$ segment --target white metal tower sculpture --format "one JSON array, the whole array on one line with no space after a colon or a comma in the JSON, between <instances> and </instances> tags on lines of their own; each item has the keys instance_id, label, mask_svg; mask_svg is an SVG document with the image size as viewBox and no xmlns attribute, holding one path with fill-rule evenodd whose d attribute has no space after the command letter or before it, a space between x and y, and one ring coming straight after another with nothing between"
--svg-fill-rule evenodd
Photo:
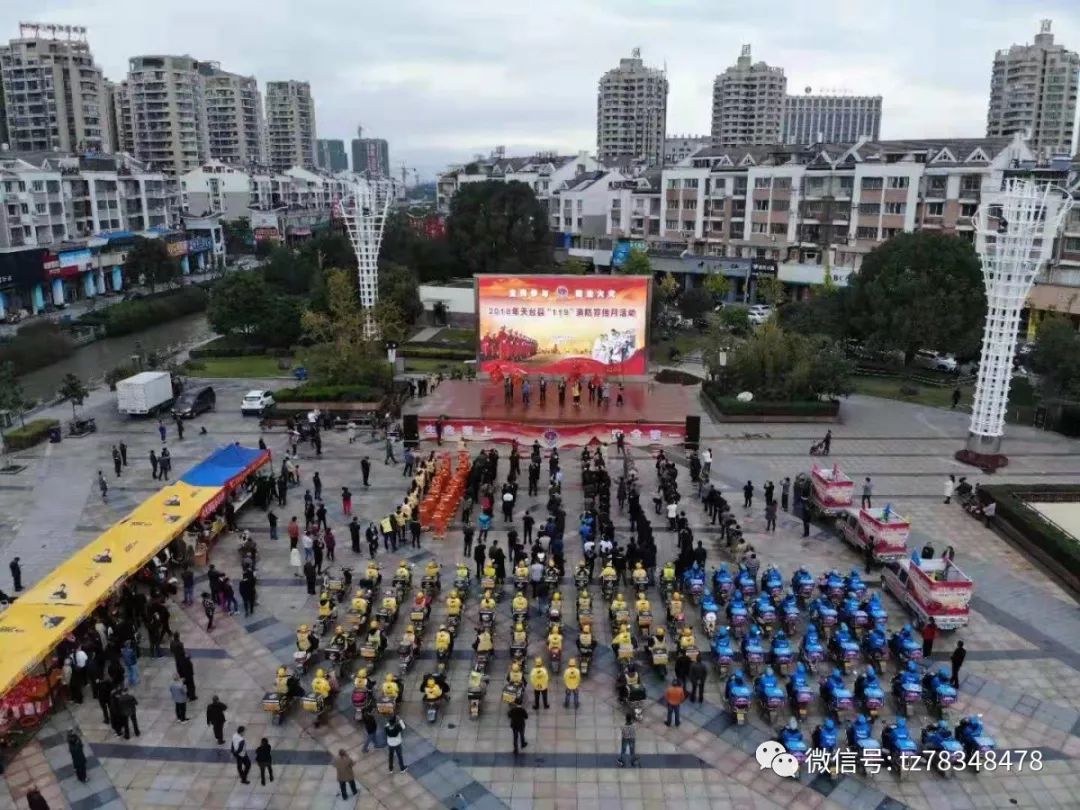
<instances>
[{"instance_id":1,"label":"white metal tower sculpture","mask_svg":"<svg viewBox=\"0 0 1080 810\"><path fill-rule=\"evenodd\" d=\"M369 335L374 335L377 330L371 311L378 299L378 259L387 213L395 191L393 181L388 179L357 177L352 182L340 204L340 211L347 228L350 240L357 259L360 304L367 314L365 328Z\"/></svg>"},{"instance_id":2,"label":"white metal tower sculpture","mask_svg":"<svg viewBox=\"0 0 1080 810\"><path fill-rule=\"evenodd\" d=\"M977 234L982 237L980 252L987 304L979 372L973 405L967 449L958 454L959 459L982 466L999 466L1007 461L999 452L1003 433L1021 310L1038 272L1049 256L1056 234L1072 204L1071 196L1058 187L1021 178L1009 178L1001 191L986 196L973 218Z\"/></svg>"}]
</instances>

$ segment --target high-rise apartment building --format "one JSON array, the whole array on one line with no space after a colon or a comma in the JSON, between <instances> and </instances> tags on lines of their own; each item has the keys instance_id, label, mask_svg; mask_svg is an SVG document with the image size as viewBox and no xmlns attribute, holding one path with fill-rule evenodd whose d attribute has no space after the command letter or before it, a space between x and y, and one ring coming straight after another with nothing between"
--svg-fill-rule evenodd
<instances>
[{"instance_id":1,"label":"high-rise apartment building","mask_svg":"<svg viewBox=\"0 0 1080 810\"><path fill-rule=\"evenodd\" d=\"M132 136L134 153L137 158L168 174L182 174L202 164L210 155L206 107L204 94L205 84L200 62L188 55L143 55L129 59L128 95L132 119Z\"/></svg>"},{"instance_id":2,"label":"high-rise apartment building","mask_svg":"<svg viewBox=\"0 0 1080 810\"><path fill-rule=\"evenodd\" d=\"M357 173L362 173L375 177L390 178L389 148L387 140L378 138L362 138L362 131L358 127L358 138L351 140L352 170Z\"/></svg>"},{"instance_id":3,"label":"high-rise apartment building","mask_svg":"<svg viewBox=\"0 0 1080 810\"><path fill-rule=\"evenodd\" d=\"M316 143L316 163L319 168L330 172L349 171L349 162L342 139L318 139Z\"/></svg>"},{"instance_id":4,"label":"high-rise apartment building","mask_svg":"<svg viewBox=\"0 0 1080 810\"><path fill-rule=\"evenodd\" d=\"M0 48L0 69L7 132L6 141L12 150L77 152L107 149L110 142L103 73L94 62L86 36L86 29L80 26L20 23L18 37Z\"/></svg>"},{"instance_id":5,"label":"high-rise apartment building","mask_svg":"<svg viewBox=\"0 0 1080 810\"><path fill-rule=\"evenodd\" d=\"M812 95L807 87L807 94L802 96L786 96L784 101L782 142L787 144L842 143L853 142L865 137L876 141L879 137L880 132L882 96Z\"/></svg>"},{"instance_id":6,"label":"high-rise apartment building","mask_svg":"<svg viewBox=\"0 0 1080 810\"><path fill-rule=\"evenodd\" d=\"M714 81L712 111L712 139L716 145L727 146L774 144L780 141L787 81L782 68L770 66L764 62L752 63L751 45L744 45L736 64L717 76Z\"/></svg>"},{"instance_id":7,"label":"high-rise apartment building","mask_svg":"<svg viewBox=\"0 0 1080 810\"><path fill-rule=\"evenodd\" d=\"M112 123L113 135L113 140L116 147L115 152L134 154L134 129L128 80L115 83L111 83L111 99L112 109L110 119Z\"/></svg>"},{"instance_id":8,"label":"high-rise apartment building","mask_svg":"<svg viewBox=\"0 0 1080 810\"><path fill-rule=\"evenodd\" d=\"M1055 154L1073 154L1074 127L1077 109L1077 92L1080 79L1080 55L1054 43L1050 20L1043 20L1032 45L1014 45L995 54L992 73L987 129L987 136L1002 136L1026 131L1029 144L1036 153L1042 152L1047 156Z\"/></svg>"},{"instance_id":9,"label":"high-rise apartment building","mask_svg":"<svg viewBox=\"0 0 1080 810\"><path fill-rule=\"evenodd\" d=\"M604 163L622 157L645 161L650 164L660 164L664 156L664 143L666 131L666 108L669 85L664 71L645 66L640 56L640 49L635 48L630 58L620 59L619 67L605 73L599 81L597 101L597 158Z\"/></svg>"},{"instance_id":10,"label":"high-rise apartment building","mask_svg":"<svg viewBox=\"0 0 1080 810\"><path fill-rule=\"evenodd\" d=\"M211 158L233 165L263 164L267 160L265 123L261 93L253 76L244 76L224 71L216 62L201 62L199 71L203 77L209 151Z\"/></svg>"},{"instance_id":11,"label":"high-rise apartment building","mask_svg":"<svg viewBox=\"0 0 1080 810\"><path fill-rule=\"evenodd\" d=\"M688 157L698 150L712 144L711 136L707 135L700 136L696 135L674 135L665 138L664 157L664 165L674 165Z\"/></svg>"},{"instance_id":12,"label":"high-rise apartment building","mask_svg":"<svg viewBox=\"0 0 1080 810\"><path fill-rule=\"evenodd\" d=\"M316 129L314 103L308 82L288 80L267 83L266 98L269 164L276 171L284 171L295 165L310 169L315 168L316 154Z\"/></svg>"}]
</instances>

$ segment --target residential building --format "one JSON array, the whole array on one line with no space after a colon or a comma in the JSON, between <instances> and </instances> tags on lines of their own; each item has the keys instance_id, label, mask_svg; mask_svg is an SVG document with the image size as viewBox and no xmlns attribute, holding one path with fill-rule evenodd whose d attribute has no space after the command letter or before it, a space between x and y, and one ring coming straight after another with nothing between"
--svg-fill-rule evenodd
<instances>
[{"instance_id":1,"label":"residential building","mask_svg":"<svg viewBox=\"0 0 1080 810\"><path fill-rule=\"evenodd\" d=\"M675 135L666 137L664 144L664 166L677 164L698 150L712 144L711 136Z\"/></svg>"},{"instance_id":2,"label":"residential building","mask_svg":"<svg viewBox=\"0 0 1080 810\"><path fill-rule=\"evenodd\" d=\"M134 125L132 113L129 83L125 80L117 83L111 83L111 117L113 133L113 140L116 146L115 152L134 154L135 148Z\"/></svg>"},{"instance_id":3,"label":"residential building","mask_svg":"<svg viewBox=\"0 0 1080 810\"><path fill-rule=\"evenodd\" d=\"M726 147L734 146L774 144L780 142L787 83L783 68L770 66L764 62L752 62L751 45L744 45L736 63L714 79L712 110L712 139L715 144Z\"/></svg>"},{"instance_id":4,"label":"residential building","mask_svg":"<svg viewBox=\"0 0 1080 810\"><path fill-rule=\"evenodd\" d=\"M314 169L316 156L316 128L314 102L308 82L288 80L267 83L266 97L269 164L275 171L283 172L293 166Z\"/></svg>"},{"instance_id":5,"label":"residential building","mask_svg":"<svg viewBox=\"0 0 1080 810\"><path fill-rule=\"evenodd\" d=\"M1015 133L1026 133L1031 148L1048 158L1057 155L1072 155L1074 151L1074 131L1077 109L1077 94L1080 81L1080 55L1054 42L1050 20L1043 20L1032 45L1014 45L995 54L992 71L987 129L987 136L1006 136Z\"/></svg>"},{"instance_id":6,"label":"residential building","mask_svg":"<svg viewBox=\"0 0 1080 810\"><path fill-rule=\"evenodd\" d=\"M319 169L332 172L349 171L348 157L345 150L344 141L340 139L318 139L316 143L316 164Z\"/></svg>"},{"instance_id":7,"label":"residential building","mask_svg":"<svg viewBox=\"0 0 1080 810\"><path fill-rule=\"evenodd\" d=\"M619 67L606 72L599 81L597 100L597 152L599 160L605 163L623 156L644 161L651 165L659 165L663 159L666 128L667 99L669 87L664 70L645 66L640 56L640 49L634 48L631 57L620 59Z\"/></svg>"},{"instance_id":8,"label":"residential building","mask_svg":"<svg viewBox=\"0 0 1080 810\"><path fill-rule=\"evenodd\" d=\"M612 207L612 188L628 179L617 171L600 169L582 173L567 181L555 194L554 203L550 208L550 226L552 231L581 236L602 237L607 235L610 227L609 219Z\"/></svg>"},{"instance_id":9,"label":"residential building","mask_svg":"<svg viewBox=\"0 0 1080 810\"><path fill-rule=\"evenodd\" d=\"M131 109L132 153L139 159L170 175L179 175L196 167L209 158L210 152L205 95L205 69L199 61L187 55L143 55L129 59L127 99Z\"/></svg>"},{"instance_id":10,"label":"residential building","mask_svg":"<svg viewBox=\"0 0 1080 810\"><path fill-rule=\"evenodd\" d=\"M0 48L0 74L7 134L4 140L12 150L73 152L86 150L105 151L111 143L105 84L101 69L94 62L86 36L86 29L80 26L20 23L19 36Z\"/></svg>"},{"instance_id":11,"label":"residential building","mask_svg":"<svg viewBox=\"0 0 1080 810\"><path fill-rule=\"evenodd\" d=\"M877 140L880 135L882 96L814 95L808 89L805 96L786 96L784 101L782 142L788 144L838 143L850 143L862 138Z\"/></svg>"},{"instance_id":12,"label":"residential building","mask_svg":"<svg viewBox=\"0 0 1080 810\"><path fill-rule=\"evenodd\" d=\"M224 71L217 62L201 62L199 68L203 78L209 158L235 165L265 164L267 157L265 123L261 94L254 76L244 76Z\"/></svg>"},{"instance_id":13,"label":"residential building","mask_svg":"<svg viewBox=\"0 0 1080 810\"><path fill-rule=\"evenodd\" d=\"M371 177L391 178L388 144L387 140L378 138L363 138L358 127L358 138L351 140L352 172L359 174L364 174Z\"/></svg>"},{"instance_id":14,"label":"residential building","mask_svg":"<svg viewBox=\"0 0 1080 810\"><path fill-rule=\"evenodd\" d=\"M457 191L463 184L491 180L503 182L515 181L524 183L532 188L541 204L548 208L553 193L577 176L604 168L602 164L583 151L575 156L559 156L552 152L544 152L528 157L506 157L503 149L499 146L488 159L478 155L475 160L462 166L454 167L439 176L436 185L436 209L444 213L449 212L450 202Z\"/></svg>"}]
</instances>

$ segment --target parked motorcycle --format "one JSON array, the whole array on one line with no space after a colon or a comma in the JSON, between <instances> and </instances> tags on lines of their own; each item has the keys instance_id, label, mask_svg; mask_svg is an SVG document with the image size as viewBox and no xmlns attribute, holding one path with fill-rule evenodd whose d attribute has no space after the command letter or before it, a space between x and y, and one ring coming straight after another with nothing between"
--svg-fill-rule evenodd
<instances>
[{"instance_id":1,"label":"parked motorcycle","mask_svg":"<svg viewBox=\"0 0 1080 810\"><path fill-rule=\"evenodd\" d=\"M950 709L957 701L957 691L951 684L951 676L948 670L940 667L937 671L927 673L923 679L923 696L928 713L937 713L940 719L946 720Z\"/></svg>"},{"instance_id":2,"label":"parked motorcycle","mask_svg":"<svg viewBox=\"0 0 1080 810\"><path fill-rule=\"evenodd\" d=\"M816 582L814 577L805 567L801 567L794 572L791 581L791 585L792 591L802 606L807 606L812 598Z\"/></svg>"},{"instance_id":3,"label":"parked motorcycle","mask_svg":"<svg viewBox=\"0 0 1080 810\"><path fill-rule=\"evenodd\" d=\"M784 586L782 574L775 565L769 565L760 577L762 593L767 595L774 603L780 600L783 594Z\"/></svg>"},{"instance_id":4,"label":"parked motorcycle","mask_svg":"<svg viewBox=\"0 0 1080 810\"><path fill-rule=\"evenodd\" d=\"M810 706L813 701L813 690L809 681L807 669L804 664L799 663L790 677L787 686L788 700L792 716L796 716L801 720L806 720Z\"/></svg>"},{"instance_id":5,"label":"parked motorcycle","mask_svg":"<svg viewBox=\"0 0 1080 810\"><path fill-rule=\"evenodd\" d=\"M752 676L756 676L763 669L766 655L761 631L756 624L751 625L742 642L742 654L748 670Z\"/></svg>"},{"instance_id":6,"label":"parked motorcycle","mask_svg":"<svg viewBox=\"0 0 1080 810\"><path fill-rule=\"evenodd\" d=\"M961 742L957 740L945 720L940 720L936 723L929 725L922 730L920 740L922 749L932 755L932 760L941 774L947 777L953 775L957 769L963 769L965 765L965 750Z\"/></svg>"},{"instance_id":7,"label":"parked motorcycle","mask_svg":"<svg viewBox=\"0 0 1080 810\"><path fill-rule=\"evenodd\" d=\"M717 631L711 643L712 652L721 677L726 677L735 661L735 650L732 645L731 635L727 626L720 626Z\"/></svg>"},{"instance_id":8,"label":"parked motorcycle","mask_svg":"<svg viewBox=\"0 0 1080 810\"><path fill-rule=\"evenodd\" d=\"M892 684L892 690L898 713L902 716L909 716L912 707L917 705L922 699L922 687L918 665L914 661L909 661L906 666L893 677Z\"/></svg>"},{"instance_id":9,"label":"parked motorcycle","mask_svg":"<svg viewBox=\"0 0 1080 810\"><path fill-rule=\"evenodd\" d=\"M982 770L982 766L988 754L996 750L996 741L986 733L982 721L981 715L971 715L961 719L955 730L955 737L962 745L966 755L966 761L977 773Z\"/></svg>"},{"instance_id":10,"label":"parked motorcycle","mask_svg":"<svg viewBox=\"0 0 1080 810\"><path fill-rule=\"evenodd\" d=\"M790 672L795 660L795 650L783 630L777 630L772 640L770 652L770 659L773 667L782 675L786 675Z\"/></svg>"},{"instance_id":11,"label":"parked motorcycle","mask_svg":"<svg viewBox=\"0 0 1080 810\"><path fill-rule=\"evenodd\" d=\"M778 607L778 610L784 630L788 635L794 635L798 627L801 614L797 598L793 594L789 594L783 598Z\"/></svg>"},{"instance_id":12,"label":"parked motorcycle","mask_svg":"<svg viewBox=\"0 0 1080 810\"><path fill-rule=\"evenodd\" d=\"M865 671L856 678L855 685L855 696L862 712L868 715L872 720L876 720L884 705L885 695L873 667L867 667Z\"/></svg>"},{"instance_id":13,"label":"parked motorcycle","mask_svg":"<svg viewBox=\"0 0 1080 810\"><path fill-rule=\"evenodd\" d=\"M827 714L832 714L839 722L845 712L852 712L854 708L854 701L852 693L846 686L841 673L839 669L834 669L832 673L825 678L821 680L819 691Z\"/></svg>"},{"instance_id":14,"label":"parked motorcycle","mask_svg":"<svg viewBox=\"0 0 1080 810\"><path fill-rule=\"evenodd\" d=\"M764 672L754 680L754 694L760 710L768 725L772 726L776 721L783 706L785 694L771 668L766 668Z\"/></svg>"},{"instance_id":15,"label":"parked motorcycle","mask_svg":"<svg viewBox=\"0 0 1080 810\"><path fill-rule=\"evenodd\" d=\"M728 677L725 687L725 698L736 725L745 725L752 695L752 688L745 678L741 670L737 670Z\"/></svg>"},{"instance_id":16,"label":"parked motorcycle","mask_svg":"<svg viewBox=\"0 0 1080 810\"><path fill-rule=\"evenodd\" d=\"M753 605L754 619L766 636L770 635L777 622L777 613L775 605L768 593L762 592L755 599Z\"/></svg>"},{"instance_id":17,"label":"parked motorcycle","mask_svg":"<svg viewBox=\"0 0 1080 810\"><path fill-rule=\"evenodd\" d=\"M898 780L902 778L905 769L903 765L904 757L919 753L919 745L910 737L905 718L897 717L893 723L885 726L882 733L882 747L885 752L890 767L897 775Z\"/></svg>"},{"instance_id":18,"label":"parked motorcycle","mask_svg":"<svg viewBox=\"0 0 1080 810\"><path fill-rule=\"evenodd\" d=\"M858 660L859 654L859 644L850 631L847 625L842 623L838 627L830 640L829 645L830 654L835 663L841 668L844 674L849 674Z\"/></svg>"},{"instance_id":19,"label":"parked motorcycle","mask_svg":"<svg viewBox=\"0 0 1080 810\"><path fill-rule=\"evenodd\" d=\"M825 648L820 639L816 625L808 624L800 645L800 659L811 672L816 672L820 663L825 659Z\"/></svg>"},{"instance_id":20,"label":"parked motorcycle","mask_svg":"<svg viewBox=\"0 0 1080 810\"><path fill-rule=\"evenodd\" d=\"M712 591L716 600L722 604L727 602L730 598L734 587L734 580L726 565L722 565L713 570L712 581Z\"/></svg>"}]
</instances>

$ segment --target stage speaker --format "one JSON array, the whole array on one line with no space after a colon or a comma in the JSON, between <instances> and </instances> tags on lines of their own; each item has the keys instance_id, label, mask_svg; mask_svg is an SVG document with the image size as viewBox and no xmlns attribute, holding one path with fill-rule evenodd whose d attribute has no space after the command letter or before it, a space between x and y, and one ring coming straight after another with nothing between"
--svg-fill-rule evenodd
<instances>
[{"instance_id":1,"label":"stage speaker","mask_svg":"<svg viewBox=\"0 0 1080 810\"><path fill-rule=\"evenodd\" d=\"M403 422L403 434L404 444L407 448L416 449L419 445L419 435L418 414L404 414L402 418Z\"/></svg>"},{"instance_id":2,"label":"stage speaker","mask_svg":"<svg viewBox=\"0 0 1080 810\"><path fill-rule=\"evenodd\" d=\"M685 446L687 450L697 450L700 442L700 416L694 415L687 415L685 423L685 431L686 435Z\"/></svg>"}]
</instances>

